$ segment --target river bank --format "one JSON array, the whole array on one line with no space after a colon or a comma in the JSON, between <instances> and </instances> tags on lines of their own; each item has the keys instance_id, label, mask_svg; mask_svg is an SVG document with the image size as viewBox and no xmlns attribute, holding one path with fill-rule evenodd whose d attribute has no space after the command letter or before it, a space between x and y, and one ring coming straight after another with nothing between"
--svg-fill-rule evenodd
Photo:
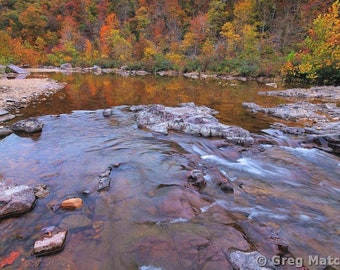
<instances>
[{"instance_id":1,"label":"river bank","mask_svg":"<svg viewBox=\"0 0 340 270\"><path fill-rule=\"evenodd\" d=\"M28 103L33 99L43 95L47 96L52 94L61 89L65 86L63 83L57 82L51 79L45 78L29 78L25 79L0 79L0 109L9 110L23 106Z\"/></svg>"}]
</instances>

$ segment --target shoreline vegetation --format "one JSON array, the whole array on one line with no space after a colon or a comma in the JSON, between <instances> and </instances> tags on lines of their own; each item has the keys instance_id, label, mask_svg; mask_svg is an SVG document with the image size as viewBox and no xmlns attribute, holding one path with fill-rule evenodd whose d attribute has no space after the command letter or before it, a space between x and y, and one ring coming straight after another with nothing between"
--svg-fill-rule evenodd
<instances>
[{"instance_id":1,"label":"shoreline vegetation","mask_svg":"<svg viewBox=\"0 0 340 270\"><path fill-rule=\"evenodd\" d=\"M10 63L25 67L59 66L63 63L70 63L74 66L96 66L113 69L126 65L125 70L145 71L154 73L174 70L181 73L228 74L239 77L281 77L289 81L300 80L310 84L325 85L340 85L340 1L327 0L323 1L282 1L273 0L267 1L242 0L230 1L167 1L163 2L138 0L118 1L77 2L72 0L56 1L40 1L34 0L29 2L19 1L5 1L1 4L0 15L0 63L6 65Z\"/></svg>"}]
</instances>

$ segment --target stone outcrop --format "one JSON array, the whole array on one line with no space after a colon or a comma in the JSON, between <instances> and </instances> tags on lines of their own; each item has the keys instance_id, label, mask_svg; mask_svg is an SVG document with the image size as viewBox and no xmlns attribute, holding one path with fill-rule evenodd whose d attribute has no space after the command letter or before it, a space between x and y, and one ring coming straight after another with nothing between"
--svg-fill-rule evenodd
<instances>
[{"instance_id":1,"label":"stone outcrop","mask_svg":"<svg viewBox=\"0 0 340 270\"><path fill-rule=\"evenodd\" d=\"M340 114L340 109L336 107L336 103L322 104L314 104L307 102L301 102L285 104L278 105L277 107L267 108L262 107L254 103L247 103L245 102L241 104L246 108L250 110L254 113L259 112L265 113L271 116L286 120L295 121L301 121L324 122L328 122L330 118L334 118ZM328 117L324 114L326 113L330 116Z\"/></svg>"},{"instance_id":2,"label":"stone outcrop","mask_svg":"<svg viewBox=\"0 0 340 270\"><path fill-rule=\"evenodd\" d=\"M218 113L216 111L204 106L197 106L193 103L185 103L178 107L168 107L161 105L151 105L147 106L141 105L137 106L133 106L129 109L135 113L137 123L139 128L146 128L154 132L165 134L172 130L177 131L196 136L209 137L218 137L226 139L228 142L247 146L252 144L254 140L253 139L248 131L236 126L231 126L219 123L219 122L213 115Z\"/></svg>"},{"instance_id":3,"label":"stone outcrop","mask_svg":"<svg viewBox=\"0 0 340 270\"><path fill-rule=\"evenodd\" d=\"M280 138L284 134L291 136L297 137L301 146L309 147L310 146L318 148L328 152L339 154L340 152L340 109L336 103L324 103L316 104L304 101L299 102L284 104L271 108L265 108L253 103L244 103L241 105L254 113L261 112L280 119L298 122L302 127L291 127L281 123L276 123L272 125L272 129L265 130L265 133L270 134L278 134ZM323 100L326 98L335 101L339 100L340 87L316 87L309 89L293 89L282 91L275 91L265 92L269 95L281 95L287 97L316 98Z\"/></svg>"},{"instance_id":4,"label":"stone outcrop","mask_svg":"<svg viewBox=\"0 0 340 270\"><path fill-rule=\"evenodd\" d=\"M34 206L36 199L33 189L25 185L17 186L10 186L0 185L0 219L10 216L20 215L30 211Z\"/></svg>"},{"instance_id":5,"label":"stone outcrop","mask_svg":"<svg viewBox=\"0 0 340 270\"><path fill-rule=\"evenodd\" d=\"M31 133L41 132L43 128L44 124L39 120L34 118L28 118L30 119L22 120L21 120L15 123L11 126L11 130L14 132L18 132Z\"/></svg>"},{"instance_id":6,"label":"stone outcrop","mask_svg":"<svg viewBox=\"0 0 340 270\"><path fill-rule=\"evenodd\" d=\"M313 87L308 89L300 88L289 89L287 90L273 91L259 92L259 94L271 96L281 96L287 98L292 98L313 99L318 99L332 101L336 100L340 100L340 86L316 86L318 87Z\"/></svg>"}]
</instances>

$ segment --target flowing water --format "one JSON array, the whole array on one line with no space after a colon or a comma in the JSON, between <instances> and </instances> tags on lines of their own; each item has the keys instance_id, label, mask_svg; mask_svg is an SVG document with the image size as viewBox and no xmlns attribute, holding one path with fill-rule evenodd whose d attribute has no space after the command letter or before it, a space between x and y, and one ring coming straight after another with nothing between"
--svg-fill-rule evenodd
<instances>
[{"instance_id":1,"label":"flowing water","mask_svg":"<svg viewBox=\"0 0 340 270\"><path fill-rule=\"evenodd\" d=\"M13 134L0 141L0 180L6 184L47 185L51 194L46 198L38 200L34 210L22 216L0 221L0 261L13 251L19 251L20 257L8 269L229 269L225 258L228 248L267 251L265 235L259 228L265 228L287 242L290 253L307 260L308 256L339 257L340 243L340 158L315 149L305 149L282 146L264 146L263 151L250 154L232 146L223 146L222 140L207 139L172 133L167 136L154 134L146 130L138 129L133 116L126 105L159 103L170 105L192 101L199 105L206 105L219 111L218 118L223 123L239 125L253 132L259 132L273 120L263 116L254 116L247 113L240 107L243 101L252 101L262 105L271 106L284 101L275 98L258 96L257 92L268 88L255 82L242 83L232 86L214 81L206 82L148 77L142 78L130 77L54 74L55 79L69 83L66 88L43 101L37 101L22 111L23 117L36 116L45 123L42 134L23 137ZM34 241L42 235L41 229L48 226L69 230L64 251L56 255L37 258L31 254ZM193 163L204 169L208 186L200 193L185 186L188 169ZM65 199L74 196L81 197L85 203L81 209L70 211L54 208ZM215 184L216 171L232 180L235 188L233 195L224 193ZM97 192L99 175L109 167L119 163L111 172L112 183L109 189ZM113 115L108 118L102 116L102 109L114 106ZM310 269L323 269L324 267L311 266Z\"/></svg>"}]
</instances>

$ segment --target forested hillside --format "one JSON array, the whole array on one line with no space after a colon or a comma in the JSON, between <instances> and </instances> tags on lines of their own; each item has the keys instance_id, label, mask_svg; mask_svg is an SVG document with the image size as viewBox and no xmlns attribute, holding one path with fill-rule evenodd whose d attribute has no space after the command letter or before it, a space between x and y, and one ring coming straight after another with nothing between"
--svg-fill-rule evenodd
<instances>
[{"instance_id":1,"label":"forested hillside","mask_svg":"<svg viewBox=\"0 0 340 270\"><path fill-rule=\"evenodd\" d=\"M152 70L177 69L181 71L190 71L194 70L233 73L253 76L266 75L276 75L280 72L290 76L297 76L312 79L318 78L318 63L310 63L310 57L319 57L321 62L331 54L333 58L324 72L339 72L339 45L340 41L339 2L328 0L210 0L191 0L187 1L177 0L59 0L0 0L0 63L4 64L10 62L23 65L58 65L66 61L85 66L96 64L109 67L125 65L135 68L142 68ZM321 47L326 51L322 54L318 53Z\"/></svg>"}]
</instances>

